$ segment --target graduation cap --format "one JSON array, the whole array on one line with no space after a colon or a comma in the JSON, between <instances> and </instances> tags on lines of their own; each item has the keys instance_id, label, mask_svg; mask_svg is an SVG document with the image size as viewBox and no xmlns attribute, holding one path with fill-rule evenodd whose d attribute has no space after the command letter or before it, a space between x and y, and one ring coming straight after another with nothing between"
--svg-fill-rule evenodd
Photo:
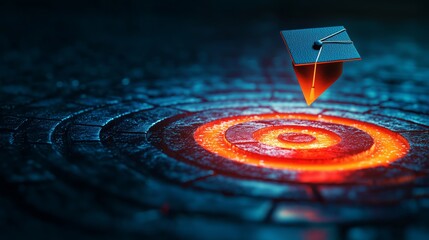
<instances>
[{"instance_id":1,"label":"graduation cap","mask_svg":"<svg viewBox=\"0 0 429 240\"><path fill-rule=\"evenodd\" d=\"M341 76L342 70L343 62L348 61L361 60L360 56L343 26L336 26L332 27L315 28L294 30L287 30L281 31L281 35L292 59L294 69L307 104L310 105L331 85Z\"/></svg>"}]
</instances>

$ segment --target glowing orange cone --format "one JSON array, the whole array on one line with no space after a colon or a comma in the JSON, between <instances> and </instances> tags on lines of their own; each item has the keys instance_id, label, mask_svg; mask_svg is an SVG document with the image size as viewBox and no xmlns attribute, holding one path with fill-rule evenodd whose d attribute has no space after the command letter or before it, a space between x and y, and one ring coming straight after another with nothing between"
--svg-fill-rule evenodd
<instances>
[{"instance_id":1,"label":"glowing orange cone","mask_svg":"<svg viewBox=\"0 0 429 240\"><path fill-rule=\"evenodd\" d=\"M294 70L301 88L303 94L307 104L310 105L328 88L341 76L343 63L338 61L337 63L323 64L306 65L300 66L294 66ZM316 72L315 76L314 87L313 84L313 79L314 71ZM313 69L316 68L316 70Z\"/></svg>"}]
</instances>

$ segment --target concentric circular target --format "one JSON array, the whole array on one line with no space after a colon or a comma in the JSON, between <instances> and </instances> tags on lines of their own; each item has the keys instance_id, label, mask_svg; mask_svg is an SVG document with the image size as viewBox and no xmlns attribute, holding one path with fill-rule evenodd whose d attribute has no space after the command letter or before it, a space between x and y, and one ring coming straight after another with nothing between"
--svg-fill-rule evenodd
<instances>
[{"instance_id":1,"label":"concentric circular target","mask_svg":"<svg viewBox=\"0 0 429 240\"><path fill-rule=\"evenodd\" d=\"M408 141L400 135L385 128L372 124L350 119L328 116L301 114L260 114L262 115L228 117L209 122L198 127L193 135L196 142L206 150L230 160L246 164L284 170L319 171L355 170L385 165L390 163L406 155L409 149Z\"/></svg>"}]
</instances>

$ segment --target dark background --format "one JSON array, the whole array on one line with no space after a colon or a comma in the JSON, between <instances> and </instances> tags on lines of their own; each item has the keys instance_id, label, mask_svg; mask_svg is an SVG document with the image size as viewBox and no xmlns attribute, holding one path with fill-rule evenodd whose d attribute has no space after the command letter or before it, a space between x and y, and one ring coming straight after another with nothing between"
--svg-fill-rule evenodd
<instances>
[{"instance_id":1,"label":"dark background","mask_svg":"<svg viewBox=\"0 0 429 240\"><path fill-rule=\"evenodd\" d=\"M275 16L283 19L292 17L305 18L372 18L389 20L416 19L427 16L425 6L427 6L424 1L400 1L396 0L390 1L385 0L373 1L366 0L360 1L342 1L338 0L324 1L311 0L303 1L283 1L279 0L257 1L229 1L225 0L211 1L191 1L187 0L183 1L143 1L129 0L85 1L81 0L73 1L60 1L47 0L43 1L25 0L18 0L16 1L3 1L1 5L3 10L8 11L13 10L22 11L22 13L54 13L51 11L58 11L72 13L112 14L119 13L138 15L150 14L187 19L199 18L208 21L257 19L263 17L271 17Z\"/></svg>"},{"instance_id":2,"label":"dark background","mask_svg":"<svg viewBox=\"0 0 429 240\"><path fill-rule=\"evenodd\" d=\"M0 2L0 49L2 53L1 82L25 81L30 84L47 83L54 79L69 82L77 78L81 83L90 82L99 78L121 78L135 68L143 69L145 75L127 76L139 81L143 81L178 73L174 71L179 66L201 62L197 55L205 55L205 59L212 62L222 61L222 57L237 54L230 50L213 50L216 45L227 44L238 47L260 48L262 44L272 44L273 54L283 47L278 31L285 29L342 25L347 27L352 38L363 41L354 41L363 57L374 53L374 47L369 50L365 47L372 41L377 42L382 47L389 47L405 39L425 45L427 40L427 27L428 17L425 1L341 1L337 0L323 1L225 1L119 1L41 1L19 0ZM85 69L91 69L91 73L73 72L63 72L66 64L70 70L71 66L83 65ZM160 71L158 67L169 69L170 73ZM153 64L158 65L154 71Z\"/></svg>"}]
</instances>

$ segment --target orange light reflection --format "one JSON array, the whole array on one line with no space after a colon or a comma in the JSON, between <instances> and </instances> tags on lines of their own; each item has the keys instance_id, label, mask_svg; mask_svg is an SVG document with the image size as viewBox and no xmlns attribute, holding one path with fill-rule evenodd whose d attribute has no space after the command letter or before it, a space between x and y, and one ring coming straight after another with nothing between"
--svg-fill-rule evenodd
<instances>
[{"instance_id":1,"label":"orange light reflection","mask_svg":"<svg viewBox=\"0 0 429 240\"><path fill-rule=\"evenodd\" d=\"M355 170L386 165L406 155L409 149L409 145L406 139L397 133L376 125L355 120L331 116L314 115L304 114L291 114L284 113L280 114L266 114L246 116L237 116L220 119L207 123L201 126L195 131L194 136L195 141L207 150L221 156L244 164L248 164L277 169L304 171L316 171L320 173L306 176L309 181L326 178L324 172L343 170ZM323 164L301 161L294 161L294 159L274 159L270 157L265 157L239 149L225 139L225 132L232 126L249 121L264 120L273 120L275 119L293 119L310 120L345 125L357 128L369 134L374 139L374 144L369 150L353 155L345 157L325 160ZM306 129L299 127L280 127L259 129L253 135L256 140L266 144L286 148L302 149L313 148L319 148L333 145L341 141L336 134L325 130L315 129L310 126ZM308 134L315 137L316 141L307 144L299 143L290 143L278 140L277 136L286 132L295 132ZM322 150L319 155L324 155Z\"/></svg>"}]
</instances>

